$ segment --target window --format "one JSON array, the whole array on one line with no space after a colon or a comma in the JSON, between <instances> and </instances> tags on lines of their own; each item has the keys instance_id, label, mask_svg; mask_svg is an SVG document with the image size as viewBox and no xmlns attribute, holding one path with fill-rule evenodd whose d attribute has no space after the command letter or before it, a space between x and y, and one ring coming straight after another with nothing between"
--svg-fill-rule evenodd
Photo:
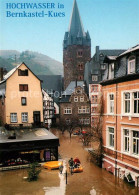
<instances>
[{"instance_id":1,"label":"window","mask_svg":"<svg viewBox=\"0 0 139 195\"><path fill-rule=\"evenodd\" d=\"M129 130L128 129L124 129L124 150L125 152L129 152Z\"/></svg>"},{"instance_id":2,"label":"window","mask_svg":"<svg viewBox=\"0 0 139 195\"><path fill-rule=\"evenodd\" d=\"M91 88L91 92L98 92L98 86L96 85L92 85Z\"/></svg>"},{"instance_id":3,"label":"window","mask_svg":"<svg viewBox=\"0 0 139 195\"><path fill-rule=\"evenodd\" d=\"M78 112L79 114L86 113L90 113L90 108L85 106L80 106L82 107L78 107Z\"/></svg>"},{"instance_id":4,"label":"window","mask_svg":"<svg viewBox=\"0 0 139 195\"><path fill-rule=\"evenodd\" d=\"M72 114L72 108L68 107L64 109L64 114Z\"/></svg>"},{"instance_id":5,"label":"window","mask_svg":"<svg viewBox=\"0 0 139 195\"><path fill-rule=\"evenodd\" d=\"M22 122L28 122L28 113L22 113Z\"/></svg>"},{"instance_id":6,"label":"window","mask_svg":"<svg viewBox=\"0 0 139 195\"><path fill-rule=\"evenodd\" d=\"M134 108L134 113L135 113L139 114L139 92L134 92L133 94Z\"/></svg>"},{"instance_id":7,"label":"window","mask_svg":"<svg viewBox=\"0 0 139 195\"><path fill-rule=\"evenodd\" d=\"M109 113L114 113L114 94L110 94L109 97Z\"/></svg>"},{"instance_id":8,"label":"window","mask_svg":"<svg viewBox=\"0 0 139 195\"><path fill-rule=\"evenodd\" d=\"M109 146L114 148L114 128L110 127L108 129L108 142Z\"/></svg>"},{"instance_id":9,"label":"window","mask_svg":"<svg viewBox=\"0 0 139 195\"><path fill-rule=\"evenodd\" d=\"M115 78L114 77L114 63L110 64L109 65L109 79Z\"/></svg>"},{"instance_id":10,"label":"window","mask_svg":"<svg viewBox=\"0 0 139 195\"><path fill-rule=\"evenodd\" d=\"M82 92L82 90L78 89L76 91L77 94L81 94Z\"/></svg>"},{"instance_id":11,"label":"window","mask_svg":"<svg viewBox=\"0 0 139 195\"><path fill-rule=\"evenodd\" d=\"M91 120L92 124L93 125L97 125L98 119L97 117L92 117L92 122Z\"/></svg>"},{"instance_id":12,"label":"window","mask_svg":"<svg viewBox=\"0 0 139 195\"><path fill-rule=\"evenodd\" d=\"M82 57L83 55L83 51L81 50L80 49L77 53L78 58L79 57Z\"/></svg>"},{"instance_id":13,"label":"window","mask_svg":"<svg viewBox=\"0 0 139 195\"><path fill-rule=\"evenodd\" d=\"M66 123L67 125L70 124L70 119L66 119Z\"/></svg>"},{"instance_id":14,"label":"window","mask_svg":"<svg viewBox=\"0 0 139 195\"><path fill-rule=\"evenodd\" d=\"M74 98L74 102L78 102L78 97L76 95Z\"/></svg>"},{"instance_id":15,"label":"window","mask_svg":"<svg viewBox=\"0 0 139 195\"><path fill-rule=\"evenodd\" d=\"M92 113L96 113L97 107L92 107Z\"/></svg>"},{"instance_id":16,"label":"window","mask_svg":"<svg viewBox=\"0 0 139 195\"><path fill-rule=\"evenodd\" d=\"M28 85L26 84L20 84L19 87L19 91L28 91Z\"/></svg>"},{"instance_id":17,"label":"window","mask_svg":"<svg viewBox=\"0 0 139 195\"><path fill-rule=\"evenodd\" d=\"M27 105L26 97L21 97L21 105L25 106L26 105Z\"/></svg>"},{"instance_id":18,"label":"window","mask_svg":"<svg viewBox=\"0 0 139 195\"><path fill-rule=\"evenodd\" d=\"M133 147L133 154L138 155L139 155L139 131L133 131L133 141L132 139Z\"/></svg>"},{"instance_id":19,"label":"window","mask_svg":"<svg viewBox=\"0 0 139 195\"><path fill-rule=\"evenodd\" d=\"M11 113L10 115L11 123L16 123L17 121L17 113Z\"/></svg>"},{"instance_id":20,"label":"window","mask_svg":"<svg viewBox=\"0 0 139 195\"><path fill-rule=\"evenodd\" d=\"M128 61L128 74L136 73L135 72L135 57L130 57Z\"/></svg>"},{"instance_id":21,"label":"window","mask_svg":"<svg viewBox=\"0 0 139 195\"><path fill-rule=\"evenodd\" d=\"M83 63L79 63L78 65L78 69L81 70L83 70Z\"/></svg>"},{"instance_id":22,"label":"window","mask_svg":"<svg viewBox=\"0 0 139 195\"><path fill-rule=\"evenodd\" d=\"M80 102L84 102L84 97L82 95L80 98Z\"/></svg>"},{"instance_id":23,"label":"window","mask_svg":"<svg viewBox=\"0 0 139 195\"><path fill-rule=\"evenodd\" d=\"M92 103L96 104L98 100L97 95L93 95L92 98Z\"/></svg>"},{"instance_id":24,"label":"window","mask_svg":"<svg viewBox=\"0 0 139 195\"><path fill-rule=\"evenodd\" d=\"M28 76L28 69L23 70L19 69L18 70L18 76Z\"/></svg>"},{"instance_id":25,"label":"window","mask_svg":"<svg viewBox=\"0 0 139 195\"><path fill-rule=\"evenodd\" d=\"M106 66L105 64L102 64L101 67L102 70L105 70Z\"/></svg>"},{"instance_id":26,"label":"window","mask_svg":"<svg viewBox=\"0 0 139 195\"><path fill-rule=\"evenodd\" d=\"M98 76L92 75L92 81L98 81Z\"/></svg>"},{"instance_id":27,"label":"window","mask_svg":"<svg viewBox=\"0 0 139 195\"><path fill-rule=\"evenodd\" d=\"M124 112L126 113L130 113L130 93L125 93L124 96Z\"/></svg>"},{"instance_id":28,"label":"window","mask_svg":"<svg viewBox=\"0 0 139 195\"><path fill-rule=\"evenodd\" d=\"M139 115L139 91L131 91L129 92L124 92L123 95L123 103L122 110L123 114L129 114L134 117L134 115L137 116L135 115Z\"/></svg>"},{"instance_id":29,"label":"window","mask_svg":"<svg viewBox=\"0 0 139 195\"><path fill-rule=\"evenodd\" d=\"M86 125L90 124L90 119L88 118L82 118L78 120L81 122L79 123Z\"/></svg>"},{"instance_id":30,"label":"window","mask_svg":"<svg viewBox=\"0 0 139 195\"><path fill-rule=\"evenodd\" d=\"M78 80L83 80L83 76L81 75L79 75L78 78Z\"/></svg>"}]
</instances>

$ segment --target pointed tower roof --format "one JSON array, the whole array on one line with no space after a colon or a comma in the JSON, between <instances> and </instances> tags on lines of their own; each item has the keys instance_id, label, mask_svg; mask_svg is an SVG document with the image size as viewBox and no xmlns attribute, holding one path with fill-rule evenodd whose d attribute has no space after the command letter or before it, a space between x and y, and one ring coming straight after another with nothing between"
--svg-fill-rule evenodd
<instances>
[{"instance_id":1,"label":"pointed tower roof","mask_svg":"<svg viewBox=\"0 0 139 195\"><path fill-rule=\"evenodd\" d=\"M82 37L86 36L85 35L84 29L83 26L80 15L76 0L74 0L73 8L69 27L69 32L72 36L77 37L79 35Z\"/></svg>"}]
</instances>

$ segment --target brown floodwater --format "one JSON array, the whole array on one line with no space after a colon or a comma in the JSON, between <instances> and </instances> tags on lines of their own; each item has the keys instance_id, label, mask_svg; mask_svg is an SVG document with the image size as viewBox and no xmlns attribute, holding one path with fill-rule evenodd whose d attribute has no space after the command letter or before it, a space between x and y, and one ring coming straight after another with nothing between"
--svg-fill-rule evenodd
<instances>
[{"instance_id":1,"label":"brown floodwater","mask_svg":"<svg viewBox=\"0 0 139 195\"><path fill-rule=\"evenodd\" d=\"M36 182L28 182L22 178L27 176L27 170L19 170L3 172L0 172L0 195L138 195L137 188L136 188L121 180L116 181L114 175L113 175L89 162L88 159L88 153L82 145L82 144L79 140L78 136L72 136L71 141L68 133L61 134L60 132L52 131L60 138L60 142L59 153L63 161L65 166L64 167L63 174L60 174L58 170L52 170L54 171L47 170L43 168L42 169L39 180ZM76 173L71 175L67 167L68 161L71 157L75 158L77 155L81 161L83 168L83 173ZM65 175L66 169L67 168L68 173L67 182L66 186Z\"/></svg>"}]
</instances>

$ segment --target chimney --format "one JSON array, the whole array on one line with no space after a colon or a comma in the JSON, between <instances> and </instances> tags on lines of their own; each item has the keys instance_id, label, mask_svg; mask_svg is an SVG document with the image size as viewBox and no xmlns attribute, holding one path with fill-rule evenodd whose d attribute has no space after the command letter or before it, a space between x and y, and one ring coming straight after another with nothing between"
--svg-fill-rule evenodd
<instances>
[{"instance_id":1,"label":"chimney","mask_svg":"<svg viewBox=\"0 0 139 195\"><path fill-rule=\"evenodd\" d=\"M96 46L96 61L99 62L99 46Z\"/></svg>"},{"instance_id":2,"label":"chimney","mask_svg":"<svg viewBox=\"0 0 139 195\"><path fill-rule=\"evenodd\" d=\"M0 68L0 81L4 80L3 79L3 68Z\"/></svg>"}]
</instances>

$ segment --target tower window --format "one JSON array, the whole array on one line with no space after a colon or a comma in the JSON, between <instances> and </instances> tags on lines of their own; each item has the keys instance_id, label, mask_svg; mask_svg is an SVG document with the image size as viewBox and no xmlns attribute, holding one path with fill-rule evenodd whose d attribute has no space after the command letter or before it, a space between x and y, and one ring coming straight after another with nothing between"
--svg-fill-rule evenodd
<instances>
[{"instance_id":1,"label":"tower window","mask_svg":"<svg viewBox=\"0 0 139 195\"><path fill-rule=\"evenodd\" d=\"M78 58L79 57L82 57L83 55L83 51L81 50L80 49L77 53Z\"/></svg>"},{"instance_id":2,"label":"tower window","mask_svg":"<svg viewBox=\"0 0 139 195\"><path fill-rule=\"evenodd\" d=\"M79 77L78 75L78 80L83 80L83 76L81 74Z\"/></svg>"},{"instance_id":3,"label":"tower window","mask_svg":"<svg viewBox=\"0 0 139 195\"><path fill-rule=\"evenodd\" d=\"M79 63L78 65L78 69L81 70L83 70L83 63Z\"/></svg>"}]
</instances>

